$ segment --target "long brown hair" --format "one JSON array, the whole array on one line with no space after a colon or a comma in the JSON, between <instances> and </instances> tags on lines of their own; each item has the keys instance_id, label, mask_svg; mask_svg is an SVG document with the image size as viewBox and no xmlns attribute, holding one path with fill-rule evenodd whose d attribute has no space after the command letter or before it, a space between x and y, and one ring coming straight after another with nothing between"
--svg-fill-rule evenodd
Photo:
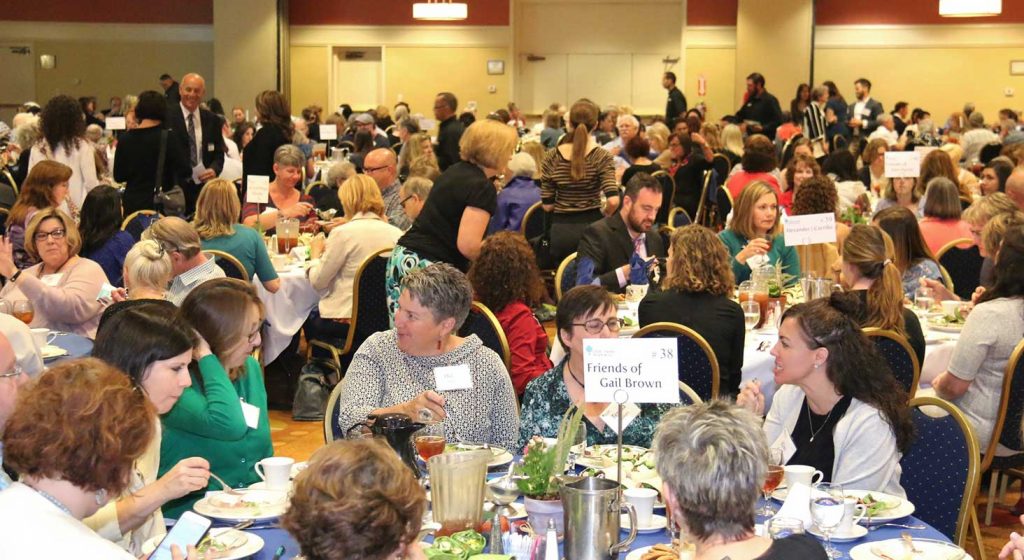
<instances>
[{"instance_id":1,"label":"long brown hair","mask_svg":"<svg viewBox=\"0 0 1024 560\"><path fill-rule=\"evenodd\" d=\"M915 215L907 208L900 206L893 206L880 211L874 218L875 223L890 236L894 249L894 260L902 275L911 266L922 259L936 260L934 255L928 247L923 238Z\"/></svg>"},{"instance_id":2,"label":"long brown hair","mask_svg":"<svg viewBox=\"0 0 1024 560\"><path fill-rule=\"evenodd\" d=\"M924 194L926 188L931 180L937 177L944 177L950 180L959 189L959 181L951 159L948 153L941 150L931 150L924 158L921 164L921 172L915 188L919 196Z\"/></svg>"},{"instance_id":3,"label":"long brown hair","mask_svg":"<svg viewBox=\"0 0 1024 560\"><path fill-rule=\"evenodd\" d=\"M42 160L32 167L22 186L17 199L9 214L8 224L23 224L29 212L32 208L37 210L56 205L56 201L53 195L54 188L61 183L68 181L72 175L72 169L64 164L51 160Z\"/></svg>"},{"instance_id":4,"label":"long brown hair","mask_svg":"<svg viewBox=\"0 0 1024 560\"><path fill-rule=\"evenodd\" d=\"M867 307L865 316L861 322L861 327L874 327L891 330L905 336L905 326L902 313L903 290L900 272L894 261L894 251L892 239L880 228L858 223L852 227L844 242L842 256L843 262L855 268L862 277L872 280L871 286L867 291Z\"/></svg>"},{"instance_id":5,"label":"long brown hair","mask_svg":"<svg viewBox=\"0 0 1024 560\"><path fill-rule=\"evenodd\" d=\"M573 127L572 140L571 171L571 177L575 182L583 179L586 171L585 160L586 152L590 131L596 128L599 111L597 106L591 101L586 99L580 99L574 103L570 109L569 120Z\"/></svg>"},{"instance_id":6,"label":"long brown hair","mask_svg":"<svg viewBox=\"0 0 1024 560\"><path fill-rule=\"evenodd\" d=\"M229 278L218 278L204 282L191 291L182 303L180 309L181 316L208 342L211 351L221 362L249 333L245 332L248 327L245 320L251 305L255 306L261 320L265 317L265 308L255 289L251 283ZM245 370L244 365L227 372L232 380L237 379Z\"/></svg>"},{"instance_id":7,"label":"long brown hair","mask_svg":"<svg viewBox=\"0 0 1024 560\"><path fill-rule=\"evenodd\" d=\"M733 210L733 218L729 228L747 240L751 240L757 236L753 226L753 214L759 199L768 194L773 194L777 206L778 202L778 194L769 184L763 181L754 181L744 187L736 201ZM768 233L769 238L774 237L779 231L781 212L777 211L775 223Z\"/></svg>"},{"instance_id":8,"label":"long brown hair","mask_svg":"<svg viewBox=\"0 0 1024 560\"><path fill-rule=\"evenodd\" d=\"M290 139L294 133L294 129L290 115L290 107L288 102L280 92L273 90L265 90L256 96L255 101L255 105L259 122L264 126L269 125L276 126Z\"/></svg>"}]
</instances>

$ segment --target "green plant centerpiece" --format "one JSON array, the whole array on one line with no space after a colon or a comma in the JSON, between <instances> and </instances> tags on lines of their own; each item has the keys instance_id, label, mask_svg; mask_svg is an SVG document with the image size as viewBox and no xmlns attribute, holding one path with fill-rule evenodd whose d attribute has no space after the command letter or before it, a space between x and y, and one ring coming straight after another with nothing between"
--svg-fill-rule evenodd
<instances>
[{"instance_id":1,"label":"green plant centerpiece","mask_svg":"<svg viewBox=\"0 0 1024 560\"><path fill-rule=\"evenodd\" d=\"M560 422L555 445L550 447L541 437L534 436L527 445L522 463L514 468L514 474L520 477L516 482L521 492L528 498L536 500L556 500L560 499L559 488L559 476L563 474L570 449L582 424L583 409L575 405L571 405L564 414Z\"/></svg>"}]
</instances>

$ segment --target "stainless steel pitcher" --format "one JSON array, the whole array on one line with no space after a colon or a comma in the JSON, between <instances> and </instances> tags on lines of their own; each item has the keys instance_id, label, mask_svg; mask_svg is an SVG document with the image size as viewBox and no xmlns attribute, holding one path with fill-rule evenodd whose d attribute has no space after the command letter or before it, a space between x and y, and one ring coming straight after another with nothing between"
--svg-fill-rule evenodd
<instances>
[{"instance_id":1,"label":"stainless steel pitcher","mask_svg":"<svg viewBox=\"0 0 1024 560\"><path fill-rule=\"evenodd\" d=\"M565 557L574 560L614 560L635 540L637 523L636 512L632 505L621 500L620 495L620 485L615 481L602 478L586 477L573 482L562 484L560 489L564 510L565 534L564 547ZM624 511L629 514L630 530L625 540L618 541L620 530L620 516Z\"/></svg>"}]
</instances>

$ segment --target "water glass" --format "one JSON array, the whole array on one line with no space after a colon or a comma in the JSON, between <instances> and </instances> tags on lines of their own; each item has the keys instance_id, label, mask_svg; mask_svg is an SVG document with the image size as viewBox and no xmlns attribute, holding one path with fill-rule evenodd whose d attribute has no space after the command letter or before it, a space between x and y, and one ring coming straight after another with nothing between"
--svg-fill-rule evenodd
<instances>
[{"instance_id":1,"label":"water glass","mask_svg":"<svg viewBox=\"0 0 1024 560\"><path fill-rule=\"evenodd\" d=\"M786 538L792 535L801 534L805 533L803 523L800 519L783 517L776 517L769 520L767 524L767 532L772 540L777 540Z\"/></svg>"},{"instance_id":2,"label":"water glass","mask_svg":"<svg viewBox=\"0 0 1024 560\"><path fill-rule=\"evenodd\" d=\"M0 313L5 314L11 315L13 310L10 302L3 299L0 303Z\"/></svg>"},{"instance_id":3,"label":"water glass","mask_svg":"<svg viewBox=\"0 0 1024 560\"><path fill-rule=\"evenodd\" d=\"M800 285L802 293L803 293L804 301L810 301L816 297L815 292L817 276L812 272L804 273L800 278Z\"/></svg>"},{"instance_id":4,"label":"water glass","mask_svg":"<svg viewBox=\"0 0 1024 560\"><path fill-rule=\"evenodd\" d=\"M741 305L744 315L744 321L745 327L748 332L755 328L761 317L760 310L760 306L758 302L752 299L749 299L742 302Z\"/></svg>"},{"instance_id":5,"label":"water glass","mask_svg":"<svg viewBox=\"0 0 1024 560\"><path fill-rule=\"evenodd\" d=\"M821 533L826 536L826 554L831 558L841 558L843 554L832 546L831 539L832 534L841 523L845 514L845 496L841 485L832 483L818 483L811 488L810 507L811 517Z\"/></svg>"},{"instance_id":6,"label":"water glass","mask_svg":"<svg viewBox=\"0 0 1024 560\"><path fill-rule=\"evenodd\" d=\"M581 422L569 451L567 458L566 470L571 474L575 474L575 470L578 458L584 455L587 444L587 431L586 424Z\"/></svg>"},{"instance_id":7,"label":"water glass","mask_svg":"<svg viewBox=\"0 0 1024 560\"><path fill-rule=\"evenodd\" d=\"M935 302L933 290L929 287L921 286L916 289L914 303L919 313L926 313L930 311Z\"/></svg>"}]
</instances>

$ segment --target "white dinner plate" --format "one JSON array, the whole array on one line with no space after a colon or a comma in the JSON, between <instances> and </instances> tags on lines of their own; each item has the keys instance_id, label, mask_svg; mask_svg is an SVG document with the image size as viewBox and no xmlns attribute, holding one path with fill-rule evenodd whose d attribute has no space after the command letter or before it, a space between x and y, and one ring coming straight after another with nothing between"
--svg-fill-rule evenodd
<instances>
[{"instance_id":1,"label":"white dinner plate","mask_svg":"<svg viewBox=\"0 0 1024 560\"><path fill-rule=\"evenodd\" d=\"M871 551L874 549L891 558L918 560L972 560L971 556L962 549L953 544L929 539L913 539L915 549L920 550L921 554L906 555L902 539L890 539L888 540L863 543L852 548L849 553L852 560L879 560L879 556Z\"/></svg>"},{"instance_id":2,"label":"white dinner plate","mask_svg":"<svg viewBox=\"0 0 1024 560\"><path fill-rule=\"evenodd\" d=\"M50 344L49 344L40 348L40 354L44 360L58 357L68 355L68 351L66 349Z\"/></svg>"},{"instance_id":3,"label":"white dinner plate","mask_svg":"<svg viewBox=\"0 0 1024 560\"><path fill-rule=\"evenodd\" d=\"M225 527L211 529L208 534L215 539L223 537L224 542L233 542L237 539L245 538L244 543L228 551L228 555L219 557L219 560L238 560L247 558L261 551L264 547L264 541L257 535ZM151 538L143 543L141 549L143 553L147 555L152 553L165 536L161 535ZM199 554L199 560L205 560L205 555Z\"/></svg>"},{"instance_id":4,"label":"white dinner plate","mask_svg":"<svg viewBox=\"0 0 1024 560\"><path fill-rule=\"evenodd\" d=\"M238 521L251 520L256 521L277 518L285 512L288 506L287 493L282 491L262 490L241 490L243 495L237 498L224 492L210 492L192 507L199 514L218 520Z\"/></svg>"},{"instance_id":5,"label":"white dinner plate","mask_svg":"<svg viewBox=\"0 0 1024 560\"><path fill-rule=\"evenodd\" d=\"M780 502L784 502L788 494L788 487L784 486L780 486L770 495L773 500Z\"/></svg>"},{"instance_id":6,"label":"white dinner plate","mask_svg":"<svg viewBox=\"0 0 1024 560\"><path fill-rule=\"evenodd\" d=\"M929 320L927 324L928 329L940 332L951 333L956 333L958 334L962 332L963 326L962 324L956 324L952 325L946 324L939 324Z\"/></svg>"},{"instance_id":7,"label":"white dinner plate","mask_svg":"<svg viewBox=\"0 0 1024 560\"><path fill-rule=\"evenodd\" d=\"M652 517L650 525L637 527L637 533L640 534L656 533L664 530L667 526L667 519L665 516L654 514ZM620 514L620 529L627 532L630 530L630 520L628 514Z\"/></svg>"},{"instance_id":8,"label":"white dinner plate","mask_svg":"<svg viewBox=\"0 0 1024 560\"><path fill-rule=\"evenodd\" d=\"M862 538L869 533L868 528L855 523L850 534L833 534L830 540L834 543L842 543L851 542ZM824 534L819 531L816 527L812 527L808 532L816 537L823 540L826 538Z\"/></svg>"},{"instance_id":9,"label":"white dinner plate","mask_svg":"<svg viewBox=\"0 0 1024 560\"><path fill-rule=\"evenodd\" d=\"M864 517L861 522L866 525L875 525L885 523L893 522L909 516L913 514L915 510L915 506L908 500L895 496L876 491L846 490L845 494L850 497L862 498L867 495L870 494L877 499L886 502L900 503L896 507L884 510L878 515L871 517Z\"/></svg>"},{"instance_id":10,"label":"white dinner plate","mask_svg":"<svg viewBox=\"0 0 1024 560\"><path fill-rule=\"evenodd\" d=\"M629 552L625 559L626 560L641 560L642 557L654 547L652 546L646 546Z\"/></svg>"},{"instance_id":11,"label":"white dinner plate","mask_svg":"<svg viewBox=\"0 0 1024 560\"><path fill-rule=\"evenodd\" d=\"M492 457L488 462L487 467L491 468L509 464L514 459L513 455L509 451L497 446L490 446L489 449L492 453ZM454 451L462 451L485 450L484 444L469 442L461 442L447 445L445 449L450 449L454 448Z\"/></svg>"},{"instance_id":12,"label":"white dinner plate","mask_svg":"<svg viewBox=\"0 0 1024 560\"><path fill-rule=\"evenodd\" d=\"M605 444L587 447L584 456L576 458L576 464L586 467L602 469L614 465L614 461L616 445ZM623 454L631 453L635 456L643 455L649 449L639 446L623 445Z\"/></svg>"}]
</instances>

